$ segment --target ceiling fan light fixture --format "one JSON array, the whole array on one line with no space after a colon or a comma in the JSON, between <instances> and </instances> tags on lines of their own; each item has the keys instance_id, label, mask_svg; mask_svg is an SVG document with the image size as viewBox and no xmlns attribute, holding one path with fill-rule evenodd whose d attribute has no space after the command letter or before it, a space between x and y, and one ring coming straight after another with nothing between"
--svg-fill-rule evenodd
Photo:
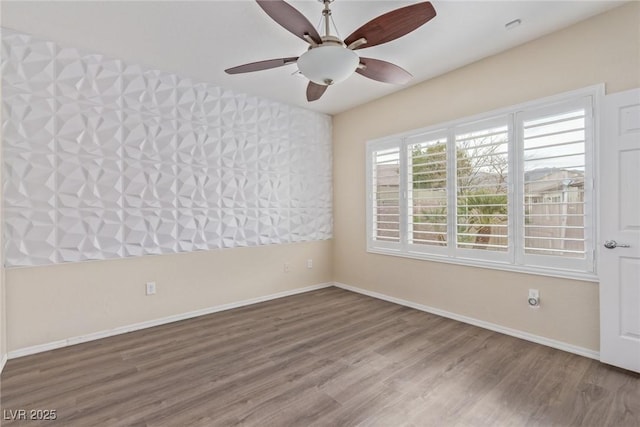
<instances>
[{"instance_id":1,"label":"ceiling fan light fixture","mask_svg":"<svg viewBox=\"0 0 640 427\"><path fill-rule=\"evenodd\" d=\"M322 85L329 85L341 82L345 80L354 73L359 63L359 57L355 52L340 45L329 45L325 44L310 49L299 57L297 63L299 69L302 74L314 83Z\"/></svg>"}]
</instances>

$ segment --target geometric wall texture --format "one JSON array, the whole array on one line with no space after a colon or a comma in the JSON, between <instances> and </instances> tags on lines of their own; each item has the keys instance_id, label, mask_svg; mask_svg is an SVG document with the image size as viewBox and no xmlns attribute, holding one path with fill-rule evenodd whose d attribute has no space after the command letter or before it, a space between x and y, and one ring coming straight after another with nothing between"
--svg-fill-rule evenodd
<instances>
[{"instance_id":1,"label":"geometric wall texture","mask_svg":"<svg viewBox=\"0 0 640 427\"><path fill-rule=\"evenodd\" d=\"M2 86L2 112L5 266L26 266L234 247L329 239L332 235L332 183L331 118L325 115L156 71L3 29L1 62Z\"/></svg>"}]
</instances>

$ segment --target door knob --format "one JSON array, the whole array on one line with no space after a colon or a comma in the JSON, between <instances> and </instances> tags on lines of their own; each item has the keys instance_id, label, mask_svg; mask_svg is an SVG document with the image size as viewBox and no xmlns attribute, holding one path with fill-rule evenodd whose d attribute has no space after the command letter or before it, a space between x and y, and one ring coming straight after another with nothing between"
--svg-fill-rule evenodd
<instances>
[{"instance_id":1,"label":"door knob","mask_svg":"<svg viewBox=\"0 0 640 427\"><path fill-rule=\"evenodd\" d=\"M627 244L619 244L614 240L608 240L604 242L604 247L608 249L613 249L617 247L624 248L628 248L631 246Z\"/></svg>"}]
</instances>

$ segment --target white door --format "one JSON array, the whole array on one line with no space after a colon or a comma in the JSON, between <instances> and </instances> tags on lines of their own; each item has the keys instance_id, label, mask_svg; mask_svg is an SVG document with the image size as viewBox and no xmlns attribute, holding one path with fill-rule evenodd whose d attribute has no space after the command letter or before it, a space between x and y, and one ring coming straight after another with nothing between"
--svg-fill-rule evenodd
<instances>
[{"instance_id":1,"label":"white door","mask_svg":"<svg viewBox=\"0 0 640 427\"><path fill-rule=\"evenodd\" d=\"M606 96L604 106L603 137L600 142L600 210L600 238L598 251L600 286L600 325L601 329L600 352L600 361L640 373L640 88Z\"/></svg>"}]
</instances>

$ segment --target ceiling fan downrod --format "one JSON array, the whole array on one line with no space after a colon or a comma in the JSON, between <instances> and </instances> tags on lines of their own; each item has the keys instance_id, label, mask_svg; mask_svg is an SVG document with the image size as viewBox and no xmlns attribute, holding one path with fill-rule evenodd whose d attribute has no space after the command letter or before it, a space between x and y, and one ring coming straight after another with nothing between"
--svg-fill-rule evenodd
<instances>
[{"instance_id":1,"label":"ceiling fan downrod","mask_svg":"<svg viewBox=\"0 0 640 427\"><path fill-rule=\"evenodd\" d=\"M323 1L324 7L322 14L324 18L325 30L325 37L331 36L330 35L330 23L331 13L330 4L335 0L320 0Z\"/></svg>"},{"instance_id":2,"label":"ceiling fan downrod","mask_svg":"<svg viewBox=\"0 0 640 427\"><path fill-rule=\"evenodd\" d=\"M354 50L367 43L366 38L362 37L354 41L350 45L346 46L341 39L336 36L331 35L331 22L332 12L329 5L336 0L317 0L325 5L322 12L324 23L324 35L321 37L323 42L333 42L347 48L347 49ZM310 44L312 48L318 46L308 34L305 34L305 38Z\"/></svg>"}]
</instances>

